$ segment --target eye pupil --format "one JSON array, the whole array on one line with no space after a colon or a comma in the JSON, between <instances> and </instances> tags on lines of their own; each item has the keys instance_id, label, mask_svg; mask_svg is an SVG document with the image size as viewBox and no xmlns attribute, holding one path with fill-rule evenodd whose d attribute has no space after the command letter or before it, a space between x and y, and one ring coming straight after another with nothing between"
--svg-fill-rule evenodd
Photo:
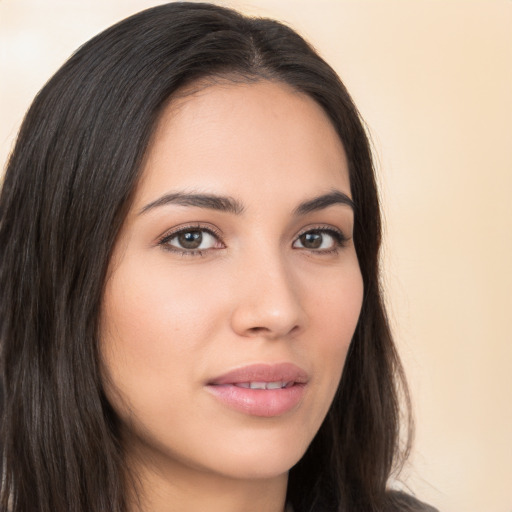
<instances>
[{"instance_id":1,"label":"eye pupil","mask_svg":"<svg viewBox=\"0 0 512 512\"><path fill-rule=\"evenodd\" d=\"M310 232L302 235L300 237L301 242L304 247L310 249L316 249L320 247L322 243L323 239L322 235L318 233Z\"/></svg>"},{"instance_id":2,"label":"eye pupil","mask_svg":"<svg viewBox=\"0 0 512 512\"><path fill-rule=\"evenodd\" d=\"M178 240L181 247L188 249L197 249L201 245L203 237L202 232L198 230L199 231L190 231L178 234Z\"/></svg>"}]
</instances>

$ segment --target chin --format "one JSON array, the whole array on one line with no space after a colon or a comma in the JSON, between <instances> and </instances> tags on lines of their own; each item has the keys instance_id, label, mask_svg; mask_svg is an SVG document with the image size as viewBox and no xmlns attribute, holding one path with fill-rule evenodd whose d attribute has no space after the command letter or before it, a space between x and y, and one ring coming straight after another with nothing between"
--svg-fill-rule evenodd
<instances>
[{"instance_id":1,"label":"chin","mask_svg":"<svg viewBox=\"0 0 512 512\"><path fill-rule=\"evenodd\" d=\"M231 461L223 460L223 468L219 468L221 473L227 476L235 479L252 480L258 480L273 479L288 473L293 466L299 461L303 454L302 453L292 456L285 454L280 458L274 455L270 456L266 453L262 456L247 456L249 457L238 456Z\"/></svg>"},{"instance_id":2,"label":"chin","mask_svg":"<svg viewBox=\"0 0 512 512\"><path fill-rule=\"evenodd\" d=\"M235 478L252 479L267 479L274 478L287 473L303 456L308 447L310 440L306 441L291 432L276 439L271 436L267 439L255 436L251 442L247 441L241 444L237 443L231 443L227 446L222 447L222 455L217 459L223 466L221 471L225 474Z\"/></svg>"}]
</instances>

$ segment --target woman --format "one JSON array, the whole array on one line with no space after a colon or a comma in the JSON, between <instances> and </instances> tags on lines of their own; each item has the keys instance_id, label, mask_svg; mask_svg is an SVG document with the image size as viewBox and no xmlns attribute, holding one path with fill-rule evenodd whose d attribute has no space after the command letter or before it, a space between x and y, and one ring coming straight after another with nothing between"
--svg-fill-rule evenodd
<instances>
[{"instance_id":1,"label":"woman","mask_svg":"<svg viewBox=\"0 0 512 512\"><path fill-rule=\"evenodd\" d=\"M152 8L117 24L83 45L43 88L27 114L9 162L0 199L0 327L4 397L2 420L3 464L1 510L58 512L203 510L326 511L429 510L412 498L386 489L391 472L399 466L409 447L399 443L399 394L409 403L401 367L392 342L379 290L378 255L380 240L379 207L369 146L358 112L336 74L295 32L272 20L246 18L232 11L206 4L175 3Z\"/></svg>"}]
</instances>

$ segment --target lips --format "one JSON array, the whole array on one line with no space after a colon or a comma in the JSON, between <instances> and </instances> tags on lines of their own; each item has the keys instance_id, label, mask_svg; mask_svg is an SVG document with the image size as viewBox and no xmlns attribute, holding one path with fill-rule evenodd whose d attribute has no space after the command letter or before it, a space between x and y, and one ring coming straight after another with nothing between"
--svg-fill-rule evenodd
<instances>
[{"instance_id":1,"label":"lips","mask_svg":"<svg viewBox=\"0 0 512 512\"><path fill-rule=\"evenodd\" d=\"M295 383L293 381L289 381L283 382L285 381L261 382L257 381L253 382L235 383L234 386L241 387L251 389L280 389L289 387Z\"/></svg>"},{"instance_id":2,"label":"lips","mask_svg":"<svg viewBox=\"0 0 512 512\"><path fill-rule=\"evenodd\" d=\"M252 365L236 369L213 379L207 383L206 389L224 405L239 412L250 415L264 417L271 417L283 415L298 406L304 395L306 386L309 379L307 373L299 367L291 363L283 363L272 365L262 364Z\"/></svg>"}]
</instances>

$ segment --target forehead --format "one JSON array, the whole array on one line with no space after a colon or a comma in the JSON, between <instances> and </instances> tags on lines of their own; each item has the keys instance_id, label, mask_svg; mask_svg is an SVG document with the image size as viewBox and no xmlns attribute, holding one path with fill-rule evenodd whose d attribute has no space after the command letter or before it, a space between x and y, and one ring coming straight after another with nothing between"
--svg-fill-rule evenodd
<instances>
[{"instance_id":1,"label":"forehead","mask_svg":"<svg viewBox=\"0 0 512 512\"><path fill-rule=\"evenodd\" d=\"M154 199L155 195L173 189L197 189L257 199L271 198L286 190L290 195L328 191L333 188L341 189L349 195L350 187L345 151L334 127L324 111L313 99L283 83L264 81L253 83L226 82L196 87L173 99L163 110L150 143L136 200L138 204Z\"/></svg>"}]
</instances>

